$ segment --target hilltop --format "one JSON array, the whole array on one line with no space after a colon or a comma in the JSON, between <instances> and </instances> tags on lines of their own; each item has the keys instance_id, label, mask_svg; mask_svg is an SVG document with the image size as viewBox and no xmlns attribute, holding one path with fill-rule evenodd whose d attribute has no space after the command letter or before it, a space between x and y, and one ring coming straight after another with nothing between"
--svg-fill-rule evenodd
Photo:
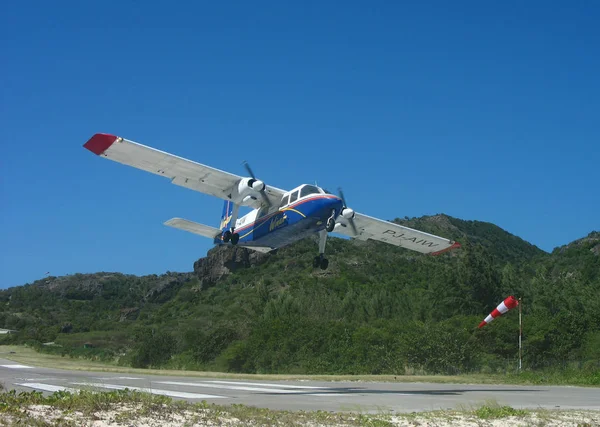
<instances>
[{"instance_id":1,"label":"hilltop","mask_svg":"<svg viewBox=\"0 0 600 427\"><path fill-rule=\"evenodd\" d=\"M443 214L438 214L433 216L425 216L417 218L396 218L393 222L433 234L446 236L448 238L461 242L468 241L474 244L480 244L500 261L506 261L517 262L531 259L537 256L545 255L547 253L534 245L512 234L492 223L473 220L463 220Z\"/></svg>"},{"instance_id":2,"label":"hilltop","mask_svg":"<svg viewBox=\"0 0 600 427\"><path fill-rule=\"evenodd\" d=\"M365 242L334 238L328 241L329 270L313 270L311 261L318 246L314 239L306 239L267 256L240 248L216 246L194 264L193 271L160 275L135 276L112 272L50 277L22 286L0 291L0 327L20 331L0 339L6 343L28 342L43 351L91 357L137 367L161 367L266 373L453 373L515 369L517 317L510 313L480 330L476 326L508 294L523 298L523 314L527 321L524 333L524 365L531 369L577 362L579 367L596 368L600 362L600 257L598 253L600 233L594 232L549 254L491 223L460 220L443 214L394 221L460 241L462 248L434 258L374 241Z\"/></svg>"}]
</instances>

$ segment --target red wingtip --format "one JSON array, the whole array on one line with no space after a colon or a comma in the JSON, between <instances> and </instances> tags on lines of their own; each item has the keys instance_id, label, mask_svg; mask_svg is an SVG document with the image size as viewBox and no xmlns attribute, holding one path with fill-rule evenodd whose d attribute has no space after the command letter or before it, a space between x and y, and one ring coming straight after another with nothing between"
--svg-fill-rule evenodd
<instances>
[{"instance_id":1,"label":"red wingtip","mask_svg":"<svg viewBox=\"0 0 600 427\"><path fill-rule=\"evenodd\" d=\"M95 154L100 155L104 152L117 140L117 136L111 135L109 134L97 133L90 138L83 146Z\"/></svg>"},{"instance_id":2,"label":"red wingtip","mask_svg":"<svg viewBox=\"0 0 600 427\"><path fill-rule=\"evenodd\" d=\"M479 324L478 328L481 328L487 324L485 323L487 322L483 321Z\"/></svg>"},{"instance_id":3,"label":"red wingtip","mask_svg":"<svg viewBox=\"0 0 600 427\"><path fill-rule=\"evenodd\" d=\"M435 252L434 252L429 255L435 256L446 252L456 248L460 248L461 247L460 243L456 242L453 245L445 249Z\"/></svg>"}]
</instances>

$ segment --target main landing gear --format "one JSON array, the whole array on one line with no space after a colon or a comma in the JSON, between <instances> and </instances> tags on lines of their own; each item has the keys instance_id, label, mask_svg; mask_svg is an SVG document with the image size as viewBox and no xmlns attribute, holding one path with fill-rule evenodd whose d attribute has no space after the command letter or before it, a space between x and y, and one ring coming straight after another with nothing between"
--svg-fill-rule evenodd
<instances>
[{"instance_id":1,"label":"main landing gear","mask_svg":"<svg viewBox=\"0 0 600 427\"><path fill-rule=\"evenodd\" d=\"M239 205L234 203L231 215L228 222L231 226L229 230L226 230L223 234L222 238L225 243L231 242L232 245L237 245L240 238L239 234L234 232L237 219L239 210Z\"/></svg>"},{"instance_id":2,"label":"main landing gear","mask_svg":"<svg viewBox=\"0 0 600 427\"><path fill-rule=\"evenodd\" d=\"M328 234L327 229L319 231L319 255L314 258L313 263L314 268L320 267L322 270L326 270L328 268L329 262L324 256L326 242ZM329 225L329 219L328 222Z\"/></svg>"},{"instance_id":3,"label":"main landing gear","mask_svg":"<svg viewBox=\"0 0 600 427\"><path fill-rule=\"evenodd\" d=\"M320 255L316 256L313 260L313 267L316 268L320 267L322 270L326 270L328 267L329 261L323 256L325 255L321 253Z\"/></svg>"},{"instance_id":4,"label":"main landing gear","mask_svg":"<svg viewBox=\"0 0 600 427\"><path fill-rule=\"evenodd\" d=\"M228 230L224 232L223 236L223 240L226 244L227 243L231 241L232 245L236 245L238 242L240 237L238 233L235 233L229 230Z\"/></svg>"}]
</instances>

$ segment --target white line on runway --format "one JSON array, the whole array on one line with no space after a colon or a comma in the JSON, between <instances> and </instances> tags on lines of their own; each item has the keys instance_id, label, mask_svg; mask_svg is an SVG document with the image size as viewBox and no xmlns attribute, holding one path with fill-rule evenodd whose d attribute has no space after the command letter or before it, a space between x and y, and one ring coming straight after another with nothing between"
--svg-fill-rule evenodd
<instances>
[{"instance_id":1,"label":"white line on runway","mask_svg":"<svg viewBox=\"0 0 600 427\"><path fill-rule=\"evenodd\" d=\"M283 394L297 394L304 393L309 396L323 396L321 395L333 396L337 394L347 396L352 394L339 393L335 394L333 393L323 393L324 388L320 388L320 393L307 393L308 390L288 390L280 388L253 387L245 386L224 385L220 384L214 384L214 381L208 382L189 382L167 381L159 381L154 383L174 385L179 385L193 387L200 387L224 389L246 391L252 391L268 393ZM273 387L274 384L267 384Z\"/></svg>"},{"instance_id":2,"label":"white line on runway","mask_svg":"<svg viewBox=\"0 0 600 427\"><path fill-rule=\"evenodd\" d=\"M78 392L76 389L60 386L48 384L40 383L31 383L14 383L17 385L40 390L53 392L60 391L68 391L74 393Z\"/></svg>"},{"instance_id":3,"label":"white line on runway","mask_svg":"<svg viewBox=\"0 0 600 427\"><path fill-rule=\"evenodd\" d=\"M155 383L174 385L180 385L192 387L202 387L222 389L236 390L245 391L255 391L276 393L287 394L298 393L302 392L298 390L287 390L271 388L250 387L244 386L230 386L217 384L203 383L182 382L172 381L159 381Z\"/></svg>"},{"instance_id":4,"label":"white line on runway","mask_svg":"<svg viewBox=\"0 0 600 427\"><path fill-rule=\"evenodd\" d=\"M272 387L290 388L303 389L328 389L329 387L306 386L302 386L282 384L264 383L244 382L224 381L212 380L210 381L205 381L208 383L232 384L237 385L261 386Z\"/></svg>"},{"instance_id":5,"label":"white line on runway","mask_svg":"<svg viewBox=\"0 0 600 427\"><path fill-rule=\"evenodd\" d=\"M357 395L354 393L311 393L310 396L326 397L333 396L339 396L352 397Z\"/></svg>"},{"instance_id":6,"label":"white line on runway","mask_svg":"<svg viewBox=\"0 0 600 427\"><path fill-rule=\"evenodd\" d=\"M34 368L29 366L17 364L8 364L6 365L0 365L2 367L14 369L30 369Z\"/></svg>"},{"instance_id":7,"label":"white line on runway","mask_svg":"<svg viewBox=\"0 0 600 427\"><path fill-rule=\"evenodd\" d=\"M105 388L109 389L124 390L124 389L135 390L149 393L174 397L185 398L197 399L218 398L227 398L227 396L223 396L204 394L193 393L149 388L144 388L131 386L117 385L108 384L100 383L71 383L77 385L84 385L92 387Z\"/></svg>"},{"instance_id":8,"label":"white line on runway","mask_svg":"<svg viewBox=\"0 0 600 427\"><path fill-rule=\"evenodd\" d=\"M103 380L140 380L143 378L131 377L94 377L94 379Z\"/></svg>"}]
</instances>

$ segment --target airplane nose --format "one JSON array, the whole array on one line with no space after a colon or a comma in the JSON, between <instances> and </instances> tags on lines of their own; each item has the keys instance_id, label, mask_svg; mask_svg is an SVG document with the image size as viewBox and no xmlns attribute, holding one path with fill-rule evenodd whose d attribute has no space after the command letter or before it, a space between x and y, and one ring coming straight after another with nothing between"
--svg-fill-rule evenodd
<instances>
[{"instance_id":1,"label":"airplane nose","mask_svg":"<svg viewBox=\"0 0 600 427\"><path fill-rule=\"evenodd\" d=\"M331 210L335 210L335 214L336 218L340 213L343 207L343 203L341 199L337 198L333 199L332 197L331 199L329 199L327 204L328 210L329 215L331 215Z\"/></svg>"}]
</instances>

